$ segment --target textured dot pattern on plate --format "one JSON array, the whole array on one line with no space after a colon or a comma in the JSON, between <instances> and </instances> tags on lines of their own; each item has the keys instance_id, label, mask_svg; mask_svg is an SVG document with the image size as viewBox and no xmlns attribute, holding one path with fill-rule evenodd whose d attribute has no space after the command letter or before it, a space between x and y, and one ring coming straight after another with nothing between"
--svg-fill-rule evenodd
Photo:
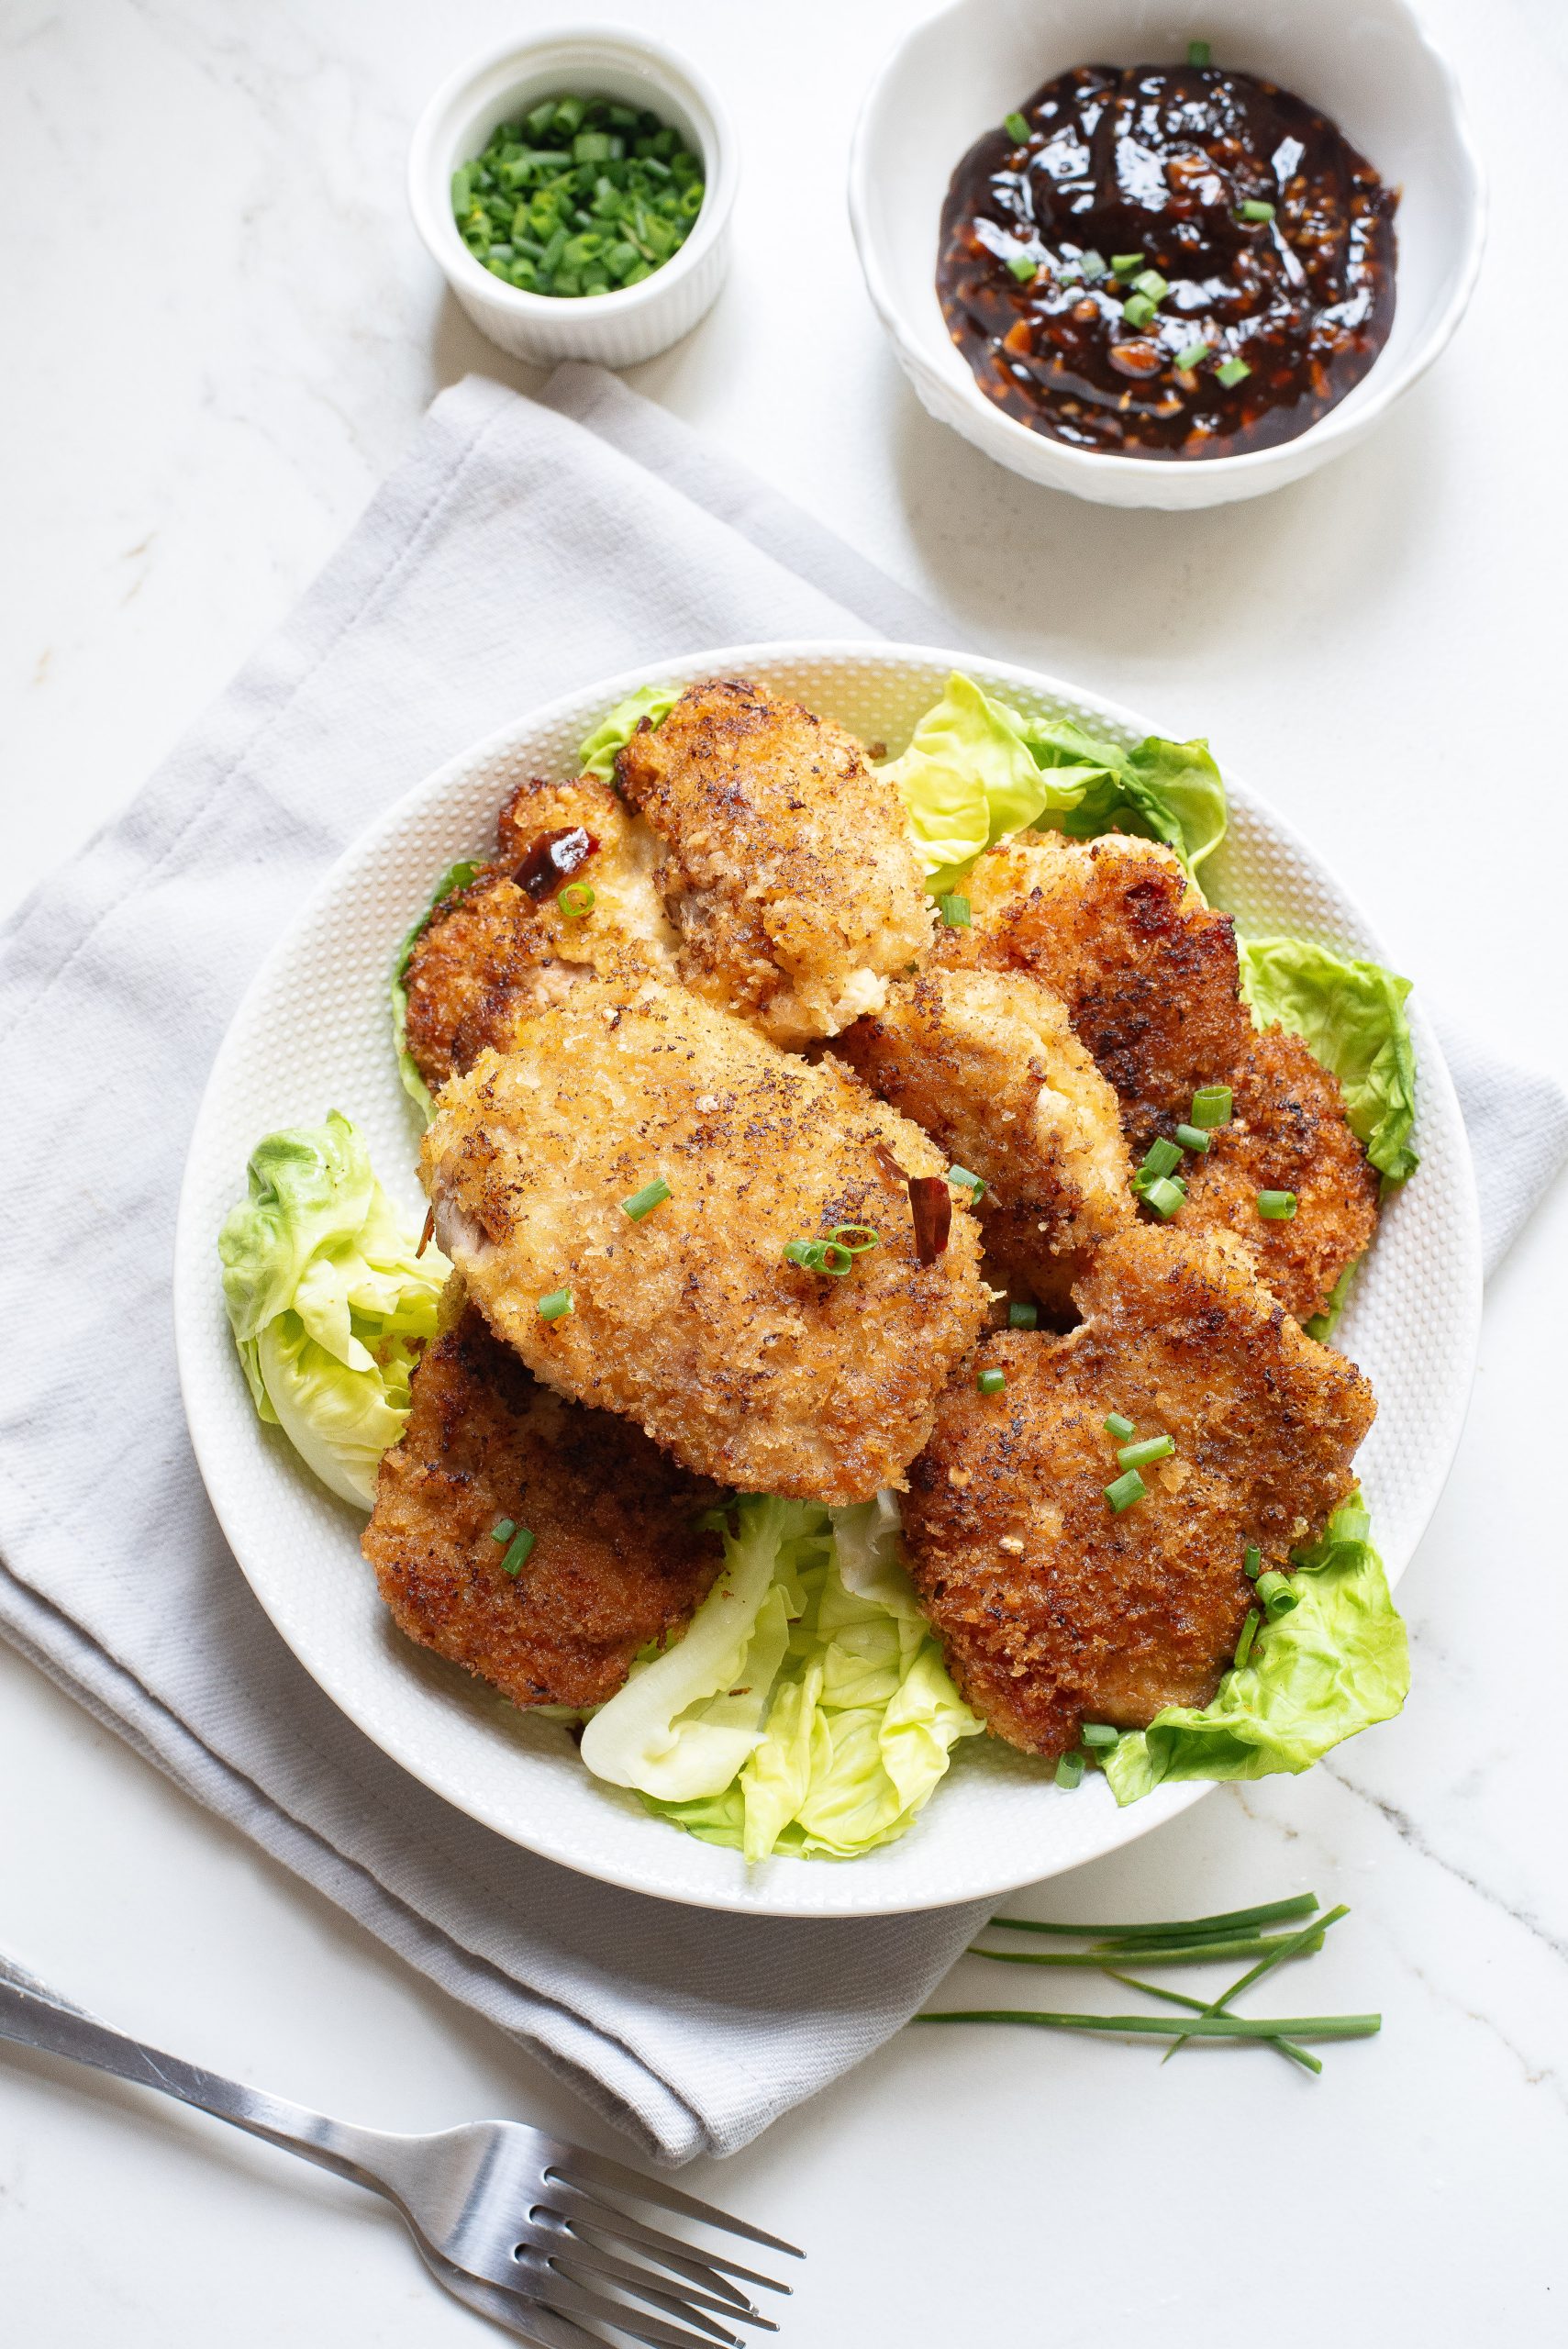
<instances>
[{"instance_id":1,"label":"textured dot pattern on plate","mask_svg":"<svg viewBox=\"0 0 1568 2349\"><path fill-rule=\"evenodd\" d=\"M630 672L533 714L464 752L395 805L340 861L257 976L218 1052L192 1142L176 1241L175 1311L183 1384L196 1452L218 1517L258 1598L306 1669L360 1728L415 1776L506 1837L590 1875L675 1900L766 1914L868 1914L939 1906L1045 1877L1127 1842L1196 1799L1201 1787L1166 1789L1119 1813L1098 1779L1066 1795L1035 1765L988 1740L966 1742L926 1812L905 1839L848 1865L778 1860L749 1873L739 1855L686 1837L587 1775L561 1726L528 1719L396 1637L358 1551L361 1519L314 1484L277 1431L257 1422L227 1332L217 1276L216 1235L261 1133L341 1108L365 1129L380 1176L416 1224L424 1211L414 1172L417 1120L399 1085L388 1037L387 976L395 945L448 863L490 846L497 803L520 777L573 772L577 743L609 707L639 682L747 674L896 750L956 664L1023 709L1062 715L1129 745L1159 726L1026 670L903 646L790 643L730 649ZM1479 1317L1480 1243L1468 1147L1451 1086L1417 994L1410 1007L1420 1067L1419 1174L1390 1205L1341 1326L1340 1341L1373 1379L1381 1411L1359 1463L1391 1575L1403 1571L1437 1501L1461 1431L1473 1372ZM1383 960L1376 936L1334 876L1266 806L1229 775L1233 829L1204 874L1210 892L1256 934L1284 929Z\"/></svg>"}]
</instances>

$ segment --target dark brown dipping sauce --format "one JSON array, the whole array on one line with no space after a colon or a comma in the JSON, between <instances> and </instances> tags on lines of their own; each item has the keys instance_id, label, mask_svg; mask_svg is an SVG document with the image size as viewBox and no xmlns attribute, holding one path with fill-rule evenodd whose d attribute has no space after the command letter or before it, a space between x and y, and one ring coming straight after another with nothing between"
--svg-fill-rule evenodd
<instances>
[{"instance_id":1,"label":"dark brown dipping sauce","mask_svg":"<svg viewBox=\"0 0 1568 2349\"><path fill-rule=\"evenodd\" d=\"M1396 195L1324 115L1269 83L1211 67L1082 67L1048 82L1019 110L1030 135L1017 144L1008 127L985 133L954 173L943 211L937 287L950 331L984 394L1022 424L1086 450L1155 458L1213 458L1264 448L1299 436L1362 380L1387 339L1395 311Z\"/></svg>"}]
</instances>

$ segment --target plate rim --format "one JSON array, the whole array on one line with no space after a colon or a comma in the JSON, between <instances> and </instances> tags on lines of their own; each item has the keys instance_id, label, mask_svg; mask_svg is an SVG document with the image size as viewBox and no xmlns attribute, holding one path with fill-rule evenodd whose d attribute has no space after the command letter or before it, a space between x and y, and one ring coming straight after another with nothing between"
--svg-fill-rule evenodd
<instances>
[{"instance_id":1,"label":"plate rim","mask_svg":"<svg viewBox=\"0 0 1568 2349\"><path fill-rule=\"evenodd\" d=\"M272 1627L318 1689L386 1759L447 1804L510 1843L590 1878L682 1906L758 1918L845 1919L934 1911L1042 1882L1126 1847L1214 1791L1217 1781L1190 1781L1162 1787L1110 1818L1122 1831L1094 1848L1040 1869L1037 1859L976 1877L937 1898L876 1892L876 1875L853 1879L870 1897L851 1902L813 1898L809 1886L842 1883L849 1864L794 1864L788 1881L808 1897L773 1904L762 1887L743 1892L659 1885L646 1870L587 1860L537 1834L528 1835L450 1792L438 1773L391 1749L360 1706L324 1679L245 1562L243 1525L235 1523L217 1447L228 1400L200 1389L195 1359L201 1319L210 1314L215 1292L209 1260L217 1234L198 1228L197 1169L234 1035L294 951L299 934L333 897L350 862L358 864L400 829L414 804L433 801L485 758L503 752L524 732L541 732L589 696L610 706L661 675L766 673L770 664L875 658L984 673L987 685L1011 685L1089 709L1138 736L1151 730L1140 713L1098 692L1038 668L953 648L878 638L788 638L723 646L641 662L528 707L467 744L403 791L345 843L255 969L228 1020L207 1072L186 1147L172 1241L172 1315L181 1399L198 1472L235 1564ZM1483 1285L1479 1201L1468 1137L1440 1042L1418 998L1410 1009L1423 1087L1435 1087L1466 1140L1462 1162L1448 1170L1462 1195L1466 1249L1452 1272L1468 1302L1462 1380L1457 1380L1440 1458L1425 1509L1402 1557L1389 1567L1389 1585L1397 1585L1425 1535L1452 1472L1467 1416L1478 1363ZM1226 770L1226 794L1262 818L1272 835L1301 858L1351 908L1377 959L1387 960L1379 931L1337 872L1269 799ZM651 1818L651 1832L676 1831Z\"/></svg>"}]
</instances>

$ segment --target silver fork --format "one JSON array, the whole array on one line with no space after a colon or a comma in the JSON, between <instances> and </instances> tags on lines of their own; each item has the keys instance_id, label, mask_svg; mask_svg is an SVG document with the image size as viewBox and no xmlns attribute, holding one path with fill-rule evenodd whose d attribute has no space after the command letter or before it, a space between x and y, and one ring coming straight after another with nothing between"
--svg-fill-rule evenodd
<instances>
[{"instance_id":1,"label":"silver fork","mask_svg":"<svg viewBox=\"0 0 1568 2349\"><path fill-rule=\"evenodd\" d=\"M489 2121L425 2136L393 2134L347 2124L194 2066L103 2025L0 1954L0 2037L62 2055L168 2094L381 2194L401 2212L432 2276L469 2307L544 2349L589 2349L606 2341L604 2326L655 2349L744 2349L733 2323L777 2328L749 2297L748 2286L787 2294L790 2288L701 2244L662 2232L619 2204L644 2203L798 2258L796 2247L655 2179L523 2124Z\"/></svg>"}]
</instances>

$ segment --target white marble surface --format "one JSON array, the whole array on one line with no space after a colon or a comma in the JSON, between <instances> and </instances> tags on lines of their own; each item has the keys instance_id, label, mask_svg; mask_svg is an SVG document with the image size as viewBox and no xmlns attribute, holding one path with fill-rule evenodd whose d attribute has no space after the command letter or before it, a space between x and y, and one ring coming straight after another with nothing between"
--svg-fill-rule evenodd
<instances>
[{"instance_id":1,"label":"white marble surface","mask_svg":"<svg viewBox=\"0 0 1568 2349\"><path fill-rule=\"evenodd\" d=\"M1568 1633L1557 1460L1568 1200L1560 1191L1494 1285L1472 1421L1447 1496L1402 1593L1415 1636L1417 1690L1406 1716L1304 1779L1219 1792L1155 1839L1029 1899L1040 1913L1166 1914L1309 1887L1354 1905L1334 1947L1294 1978L1291 2004L1384 2009L1383 2039L1335 2051L1315 2084L1259 2052L1189 2051L1167 2070L1144 2051L1085 2041L913 2032L730 2165L693 2180L812 2247L785 2340L938 2349L996 2339L1077 2346L1148 2332L1180 2347L1264 2324L1276 2349L1563 2339L1568 1946L1558 1678ZM1560 0L1443 0L1429 12L1461 68L1495 179L1495 240L1474 310L1444 363L1366 451L1275 500L1193 518L1106 515L1023 488L924 419L903 387L859 288L840 190L856 97L907 9L897 0L740 8L719 0L621 0L616 12L702 54L732 100L747 158L734 279L703 330L633 378L1004 650L1206 732L1351 872L1407 971L1568 1077L1561 904L1568 826L1561 748L1563 492L1560 434L1538 430L1568 359L1553 273L1566 55ZM0 20L0 252L8 357L0 373L0 896L12 901L117 808L333 548L439 385L476 366L528 382L473 336L417 245L401 201L402 150L417 105L455 58L560 6L323 0L243 10L232 0L12 0ZM561 2090L159 1779L0 1650L0 1943L66 1990L188 2054L366 2120L412 2127L507 2111L595 2133ZM0 2335L18 2349L269 2349L278 2340L399 2348L480 2337L428 2284L388 2216L337 2184L137 2093L9 2053L0 2055ZM997 1992L974 1965L953 1983L965 2003Z\"/></svg>"}]
</instances>

